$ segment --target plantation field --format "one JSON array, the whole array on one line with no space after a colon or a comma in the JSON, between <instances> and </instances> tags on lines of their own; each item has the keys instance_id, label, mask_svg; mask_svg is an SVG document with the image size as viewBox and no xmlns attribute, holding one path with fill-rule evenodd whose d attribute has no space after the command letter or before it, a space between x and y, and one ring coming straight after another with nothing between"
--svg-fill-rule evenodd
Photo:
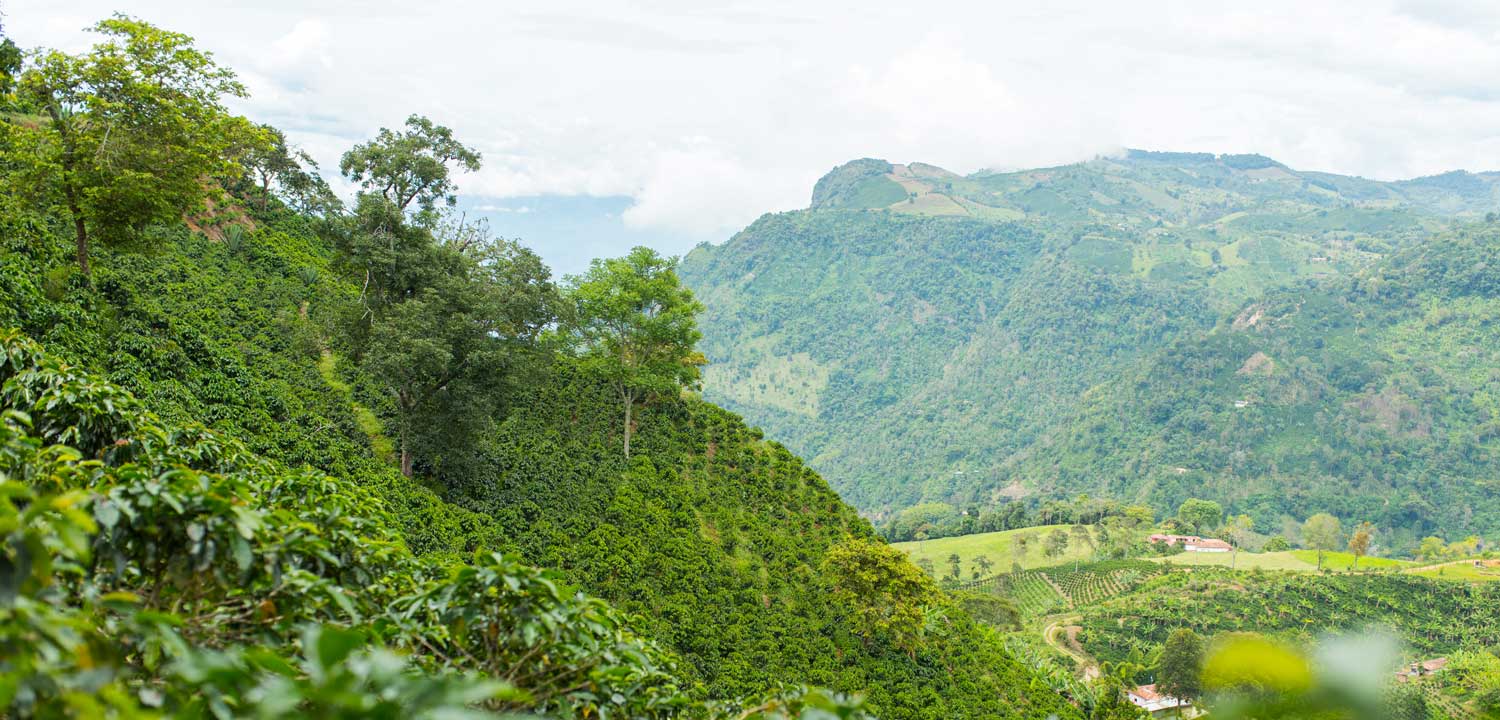
<instances>
[{"instance_id":1,"label":"plantation field","mask_svg":"<svg viewBox=\"0 0 1500 720\"><path fill-rule=\"evenodd\" d=\"M956 553L961 559L964 580L971 577L974 558L984 554L994 565L991 573L1007 572L1011 569L1013 561L1019 561L1024 570L1092 559L1097 541L1091 532L1090 537L1093 543L1077 543L1068 525L1049 525L920 541L894 543L895 547L907 553L914 563L926 559L933 563L934 571L940 576L947 573L949 556ZM1049 558L1043 552L1043 538L1055 528L1069 534L1069 545L1062 555ZM1022 533L1030 537L1024 557L1015 553L1014 538Z\"/></svg>"},{"instance_id":2,"label":"plantation field","mask_svg":"<svg viewBox=\"0 0 1500 720\"><path fill-rule=\"evenodd\" d=\"M1164 571L1159 565L1139 560L1108 560L1099 562L1068 564L1017 573L1005 573L965 586L970 589L994 592L1011 598L1024 616L1035 617L1093 604L1129 593L1142 582Z\"/></svg>"}]
</instances>

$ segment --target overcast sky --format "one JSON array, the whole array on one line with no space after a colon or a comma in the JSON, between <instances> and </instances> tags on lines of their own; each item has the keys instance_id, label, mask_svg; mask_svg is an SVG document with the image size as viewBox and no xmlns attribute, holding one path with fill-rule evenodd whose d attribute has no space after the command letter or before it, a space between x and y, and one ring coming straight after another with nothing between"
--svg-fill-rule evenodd
<instances>
[{"instance_id":1,"label":"overcast sky","mask_svg":"<svg viewBox=\"0 0 1500 720\"><path fill-rule=\"evenodd\" d=\"M588 256L643 240L680 253L699 240L721 241L763 212L804 207L813 182L829 168L857 156L929 162L960 172L1072 162L1123 147L1220 152L1260 152L1297 167L1392 179L1456 169L1500 169L1500 2L1455 0L1261 0L1257 2L943 2L658 0L638 3L502 0L496 2L279 0L0 0L8 33L23 45L83 49L91 40L81 29L112 12L125 12L192 36L245 79L253 95L236 109L279 127L328 166L349 146L417 111L449 126L485 154L485 169L460 181L470 206L491 208L503 234L504 220L537 210L600 213L592 242L558 235L539 238L544 256L565 271L576 271Z\"/></svg>"}]
</instances>

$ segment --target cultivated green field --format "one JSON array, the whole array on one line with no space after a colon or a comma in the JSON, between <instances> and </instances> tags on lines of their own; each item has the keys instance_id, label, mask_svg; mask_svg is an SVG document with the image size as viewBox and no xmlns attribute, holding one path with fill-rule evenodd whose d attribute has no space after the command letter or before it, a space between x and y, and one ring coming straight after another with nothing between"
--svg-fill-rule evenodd
<instances>
[{"instance_id":1,"label":"cultivated green field","mask_svg":"<svg viewBox=\"0 0 1500 720\"><path fill-rule=\"evenodd\" d=\"M1017 559L1025 569L1057 565L1068 562L1093 559L1097 539L1090 527L1090 542L1080 544L1072 537L1070 525L1049 525L1014 530L975 534L921 541L895 543L895 547L907 553L914 563L928 558L939 575L946 573L949 555L957 553L961 559L964 579L971 577L973 559L983 554L995 564L992 573L1008 571ZM1043 551L1043 538L1055 528L1069 534L1069 544L1065 552L1057 557L1047 557ZM1028 547L1024 556L1017 557L1013 538L1023 534L1029 537Z\"/></svg>"},{"instance_id":2,"label":"cultivated green field","mask_svg":"<svg viewBox=\"0 0 1500 720\"><path fill-rule=\"evenodd\" d=\"M1491 582L1500 581L1500 567L1486 567L1478 568L1474 567L1471 560L1463 560L1449 563L1412 569L1409 573L1432 578L1459 580L1471 582Z\"/></svg>"},{"instance_id":3,"label":"cultivated green field","mask_svg":"<svg viewBox=\"0 0 1500 720\"><path fill-rule=\"evenodd\" d=\"M1240 552L1236 561L1233 553L1185 553L1152 560L1183 566L1213 566L1230 567L1232 563L1239 569L1260 568L1270 570L1285 570L1314 573L1317 569L1317 552L1310 550L1292 550L1280 552L1262 553ZM1387 569L1411 567L1415 564L1409 561L1365 556L1359 560L1358 569ZM1353 555L1345 552L1324 552L1323 567L1334 570L1349 570L1353 565Z\"/></svg>"},{"instance_id":4,"label":"cultivated green field","mask_svg":"<svg viewBox=\"0 0 1500 720\"><path fill-rule=\"evenodd\" d=\"M1357 569L1389 569L1410 567L1417 564L1409 561L1387 558L1365 556L1359 559ZM1343 552L1325 552L1323 562L1325 568L1336 570L1346 570L1354 568L1354 557L1351 553ZM1317 552L1313 550L1292 550L1291 554L1310 565L1316 567L1317 559Z\"/></svg>"}]
</instances>

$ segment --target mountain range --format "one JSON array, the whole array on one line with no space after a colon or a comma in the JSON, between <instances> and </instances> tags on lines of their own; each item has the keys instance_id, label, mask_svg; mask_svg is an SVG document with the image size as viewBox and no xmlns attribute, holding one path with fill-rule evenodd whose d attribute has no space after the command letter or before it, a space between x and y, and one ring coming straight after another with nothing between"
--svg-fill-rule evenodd
<instances>
[{"instance_id":1,"label":"mountain range","mask_svg":"<svg viewBox=\"0 0 1500 720\"><path fill-rule=\"evenodd\" d=\"M705 304L706 395L782 438L864 513L876 517L925 501L981 505L1092 492L1167 508L1190 496L1210 497L1251 515L1263 531L1323 509L1400 528L1404 540L1423 532L1490 529L1457 506L1479 494L1493 464L1494 437L1485 367L1492 330L1484 276L1437 286L1430 264L1483 262L1495 252L1491 228L1500 174L1459 171L1395 183L1293 169L1263 156L1134 151L1063 167L961 176L930 165L859 159L832 170L815 185L809 209L764 216L722 245L701 245L684 258L682 274ZM1459 489L1445 508L1428 492L1434 487ZM1372 288L1405 288L1398 298Z\"/></svg>"}]
</instances>

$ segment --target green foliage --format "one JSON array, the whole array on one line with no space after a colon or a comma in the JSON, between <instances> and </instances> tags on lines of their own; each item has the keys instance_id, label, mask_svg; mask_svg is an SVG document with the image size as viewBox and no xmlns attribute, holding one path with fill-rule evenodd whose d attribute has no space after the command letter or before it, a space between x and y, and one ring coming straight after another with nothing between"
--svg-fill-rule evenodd
<instances>
[{"instance_id":1,"label":"green foliage","mask_svg":"<svg viewBox=\"0 0 1500 720\"><path fill-rule=\"evenodd\" d=\"M1394 573L1340 574L1238 572L1197 568L1190 572L1174 571L1149 580L1131 594L1084 609L1080 639L1086 649L1102 661L1116 662L1148 653L1165 643L1172 629L1187 628L1204 637L1253 631L1299 646L1310 646L1323 635L1365 635L1373 624L1387 628L1405 643L1411 656L1426 660L1464 648L1490 646L1500 640L1500 619L1495 612L1498 588L1489 583L1462 583Z\"/></svg>"},{"instance_id":2,"label":"green foliage","mask_svg":"<svg viewBox=\"0 0 1500 720\"><path fill-rule=\"evenodd\" d=\"M811 210L763 217L724 245L698 247L684 259L682 274L704 303L705 396L744 414L806 456L858 507L886 517L924 503L962 508L1028 493L1025 504L1083 493L1120 499L1148 498L1158 512L1197 496L1251 517L1260 533L1320 511L1390 529L1381 541L1399 549L1440 525L1476 532L1497 513L1464 513L1463 506L1487 502L1479 491L1494 453L1493 318L1500 306L1482 292L1493 272L1493 227L1444 235L1455 220L1493 210L1493 177L1460 173L1450 179L1386 183L1297 171L1266 159L1132 152L1065 167L960 177L929 168L857 160L821 180ZM860 183L894 174L918 197L876 212L847 209Z\"/></svg>"},{"instance_id":3,"label":"green foliage","mask_svg":"<svg viewBox=\"0 0 1500 720\"><path fill-rule=\"evenodd\" d=\"M1022 616L1035 617L1070 608L1089 606L1130 593L1144 581L1166 570L1161 564L1138 560L1106 560L1097 562L1061 565L1037 570L1009 572L963 586L966 591L980 591L1011 600Z\"/></svg>"},{"instance_id":4,"label":"green foliage","mask_svg":"<svg viewBox=\"0 0 1500 720\"><path fill-rule=\"evenodd\" d=\"M702 357L694 348L701 337L695 318L702 308L690 291L681 286L676 273L677 258L663 258L648 247L636 247L624 258L593 261L587 274L574 279L567 295L575 306L568 329L571 342L576 343L583 367L610 382L623 405L623 455L630 457L633 409L639 401L670 397L697 384Z\"/></svg>"},{"instance_id":5,"label":"green foliage","mask_svg":"<svg viewBox=\"0 0 1500 720\"><path fill-rule=\"evenodd\" d=\"M940 595L930 579L908 562L902 553L878 541L855 540L829 548L821 568L825 580L830 586L830 596L836 604L846 607L853 617L856 632L866 637L887 636L899 648L913 656L920 646L927 614Z\"/></svg>"},{"instance_id":6,"label":"green foliage","mask_svg":"<svg viewBox=\"0 0 1500 720\"><path fill-rule=\"evenodd\" d=\"M548 271L534 253L515 244L502 241L472 245L462 252L432 253L451 268L446 272L434 271L432 284L382 311L372 323L362 352L364 369L393 400L403 475L411 476L415 454L431 465L459 462L480 431L498 412L507 377L520 376L525 365L536 363L531 349L544 326L551 321L557 294L548 279Z\"/></svg>"},{"instance_id":7,"label":"green foliage","mask_svg":"<svg viewBox=\"0 0 1500 720\"><path fill-rule=\"evenodd\" d=\"M0 340L0 498L0 532L5 539L0 605L0 645L11 650L0 668L0 699L14 712L42 714L101 701L134 713L138 702L183 716L257 714L273 717L320 708L345 716L379 716L399 709L449 711L477 704L494 709L529 708L590 716L609 706L631 716L669 715L682 701L663 653L637 638L607 605L560 591L555 579L495 554L470 566L424 561L410 555L376 497L310 471L285 472L232 441L200 428L163 426L126 392L47 357L33 344L9 331ZM384 650L354 653L371 642L417 654L422 671ZM300 670L287 663L299 637L306 657ZM490 683L465 678L474 671L498 679Z\"/></svg>"},{"instance_id":8,"label":"green foliage","mask_svg":"<svg viewBox=\"0 0 1500 720\"><path fill-rule=\"evenodd\" d=\"M893 166L886 161L867 158L850 162L835 169L819 180L813 191L811 205L816 208L835 207L874 208L892 204L906 197L899 185L884 178L885 174L891 172ZM862 193L869 184L882 188L887 185L896 187L896 193L876 193L877 197L863 197ZM891 198L883 203L880 195Z\"/></svg>"},{"instance_id":9,"label":"green foliage","mask_svg":"<svg viewBox=\"0 0 1500 720\"><path fill-rule=\"evenodd\" d=\"M1202 695L1201 676L1204 669L1204 653L1203 640L1190 629L1177 629L1169 635L1163 647L1159 668L1158 688L1165 694L1177 698L1192 699Z\"/></svg>"},{"instance_id":10,"label":"green foliage","mask_svg":"<svg viewBox=\"0 0 1500 720\"><path fill-rule=\"evenodd\" d=\"M1195 498L1189 498L1178 508L1177 517L1187 523L1199 533L1208 533L1218 529L1223 520L1224 514L1222 506L1217 502Z\"/></svg>"},{"instance_id":11,"label":"green foliage","mask_svg":"<svg viewBox=\"0 0 1500 720\"><path fill-rule=\"evenodd\" d=\"M1213 497L1229 503L1232 512L1249 514L1262 532L1283 527L1285 517L1304 518L1323 511L1351 524L1367 520L1382 528L1381 544L1392 551L1413 551L1422 536L1491 533L1497 515L1486 490L1496 457L1494 397L1500 397L1492 367L1500 307L1493 277L1500 237L1491 225L1459 229L1388 257L1351 278L1330 278L1319 284L1274 292L1232 313L1219 328L1200 337L1182 339L1085 402L1081 414L1017 466L1016 473L1040 484L1096 491L1104 485L1127 492L1150 485L1154 503L1176 503L1191 497Z\"/></svg>"},{"instance_id":12,"label":"green foliage","mask_svg":"<svg viewBox=\"0 0 1500 720\"><path fill-rule=\"evenodd\" d=\"M279 467L315 466L343 490L384 505L383 530L417 555L421 573L400 597L419 595L447 580L457 560L481 553L480 572L494 551L514 552L524 562L557 568L547 582L601 595L634 617L627 625L660 642L676 658L669 677L683 692L665 695L677 716L794 717L799 713L854 717L860 692L886 717L1073 715L1065 700L1031 687L1031 674L959 606L924 617L923 641L914 658L885 637L861 638L845 612L825 595L818 571L828 547L874 533L788 451L718 408L688 397L669 397L643 408L640 448L629 463L608 448L618 436L617 402L608 383L562 354L498 391L503 407L460 462L417 466L428 477L405 478L377 454L382 429L363 410L394 418L388 392L354 359L369 334L350 322L380 304L360 295L379 244L360 240L347 225L300 217L273 204L236 250L180 228L152 228L159 251L148 257L102 247L93 287L73 285L65 296L49 300L37 281L65 261L62 224L42 214L0 214L10 229L0 261L0 317L46 340L57 354L106 374L175 427L201 421ZM395 616L397 607L428 624L436 614L388 596L362 623L373 628L371 654L391 649L418 667L464 655L451 628L429 628L418 645L391 635L415 620ZM359 592L381 588L352 581L346 592L297 596L314 610L336 612L339 596L362 608ZM514 707L583 702L581 697L546 699L544 676L531 675ZM559 647L535 656L626 662L622 651L579 643L578 655ZM274 679L253 660L226 662L253 675L225 685L225 697ZM302 626L288 625L272 646L296 668ZM606 644L614 631L581 609L556 616L599 629ZM518 564L500 578L547 594L528 578L535 571ZM215 538L212 556L232 573L239 566L232 550ZM833 692L782 690L790 680L836 688ZM403 279L398 272L384 288L432 282L432 274ZM549 618L536 631L543 640L567 624ZM411 224L384 223L387 245ZM413 232L411 250L432 246L430 238ZM620 692L629 702L648 702L650 692ZM639 673L605 678L629 688ZM363 261L348 253L357 240L367 249ZM933 665L950 669L938 678L926 671ZM439 246L453 236L437 228ZM206 599L194 611L213 613Z\"/></svg>"},{"instance_id":13,"label":"green foliage","mask_svg":"<svg viewBox=\"0 0 1500 720\"><path fill-rule=\"evenodd\" d=\"M1338 519L1326 513L1320 513L1308 518L1303 525L1301 534L1305 545L1314 550L1318 551L1317 560L1319 568L1322 568L1323 552L1339 549L1342 537L1342 531Z\"/></svg>"},{"instance_id":14,"label":"green foliage","mask_svg":"<svg viewBox=\"0 0 1500 720\"><path fill-rule=\"evenodd\" d=\"M198 209L207 195L205 179L230 174L237 166L236 143L250 131L246 121L228 114L223 99L246 94L232 72L217 65L210 55L193 47L192 39L119 14L92 28L105 38L85 55L69 55L55 50L36 53L20 76L21 98L27 108L47 118L43 123L7 123L8 130L18 134L19 151L7 157L19 165L16 180L29 185L43 203L62 205L74 224L77 261L85 274L89 273L89 234L113 243L138 239L149 223L174 222L184 213Z\"/></svg>"},{"instance_id":15,"label":"green foliage","mask_svg":"<svg viewBox=\"0 0 1500 720\"><path fill-rule=\"evenodd\" d=\"M472 172L479 168L481 157L479 153L455 140L450 129L434 123L428 118L414 114L407 118L404 130L398 132L382 127L374 140L354 147L341 158L340 169L347 178L361 185L366 192L376 194L403 212L414 200L423 213L432 214L440 202L451 206L456 202L455 186L450 176L450 164Z\"/></svg>"},{"instance_id":16,"label":"green foliage","mask_svg":"<svg viewBox=\"0 0 1500 720\"><path fill-rule=\"evenodd\" d=\"M239 182L253 188L254 199L261 211L267 210L273 197L278 197L296 212L318 216L327 216L342 209L341 202L318 172L316 163L307 153L290 146L281 130L268 125L257 125L256 134L242 161L246 176Z\"/></svg>"}]
</instances>

